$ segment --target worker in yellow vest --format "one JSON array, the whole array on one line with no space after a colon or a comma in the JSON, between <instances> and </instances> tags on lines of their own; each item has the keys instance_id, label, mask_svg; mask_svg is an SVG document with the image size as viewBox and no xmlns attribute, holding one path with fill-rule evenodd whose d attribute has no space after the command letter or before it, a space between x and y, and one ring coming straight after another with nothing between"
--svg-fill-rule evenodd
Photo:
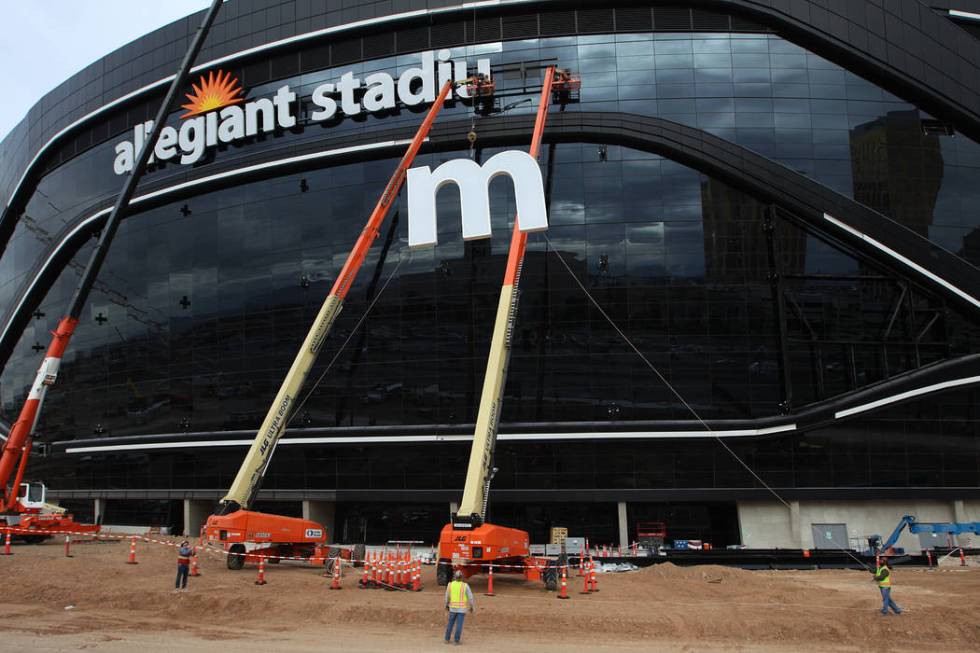
<instances>
[{"instance_id":1,"label":"worker in yellow vest","mask_svg":"<svg viewBox=\"0 0 980 653\"><path fill-rule=\"evenodd\" d=\"M887 615L889 606L895 614L901 614L902 611L892 599L890 595L892 578L890 566L887 558L882 557L874 573L874 579L878 584L882 598L882 606L881 611L883 615Z\"/></svg>"},{"instance_id":2,"label":"worker in yellow vest","mask_svg":"<svg viewBox=\"0 0 980 653\"><path fill-rule=\"evenodd\" d=\"M446 610L450 613L445 633L445 643L449 644L452 630L455 624L455 645L459 645L464 619L467 612L474 612L473 594L469 586L463 579L462 571L456 570L453 579L447 586L445 597Z\"/></svg>"}]
</instances>

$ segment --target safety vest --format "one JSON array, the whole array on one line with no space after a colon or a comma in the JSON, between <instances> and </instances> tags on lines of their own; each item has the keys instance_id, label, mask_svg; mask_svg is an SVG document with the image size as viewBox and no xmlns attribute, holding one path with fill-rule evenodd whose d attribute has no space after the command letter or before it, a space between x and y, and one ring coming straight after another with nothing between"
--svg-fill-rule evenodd
<instances>
[{"instance_id":1,"label":"safety vest","mask_svg":"<svg viewBox=\"0 0 980 653\"><path fill-rule=\"evenodd\" d=\"M885 576L878 581L879 587L891 587L891 579L890 570L886 567L877 567L875 575L876 577L880 577L884 571Z\"/></svg>"},{"instance_id":2,"label":"safety vest","mask_svg":"<svg viewBox=\"0 0 980 653\"><path fill-rule=\"evenodd\" d=\"M449 585L449 607L459 609L468 609L468 598L466 590L467 584L462 581L451 581Z\"/></svg>"}]
</instances>

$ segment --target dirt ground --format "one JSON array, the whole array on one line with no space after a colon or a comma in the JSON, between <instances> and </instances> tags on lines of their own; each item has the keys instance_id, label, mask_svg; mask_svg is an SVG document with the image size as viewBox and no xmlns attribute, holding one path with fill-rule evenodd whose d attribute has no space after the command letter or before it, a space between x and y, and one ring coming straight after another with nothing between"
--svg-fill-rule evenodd
<instances>
[{"instance_id":1,"label":"dirt ground","mask_svg":"<svg viewBox=\"0 0 980 653\"><path fill-rule=\"evenodd\" d=\"M477 612L466 620L463 639L466 650L558 653L648 651L732 652L819 651L975 651L980 637L980 568L896 569L893 595L906 613L882 618L878 593L868 573L855 571L746 571L713 566L681 568L666 564L631 573L599 575L599 594L580 596L581 578L570 577L571 600L561 601L538 584L496 575L496 597L485 597L486 578L472 578ZM0 651L136 651L152 653L185 649L200 653L270 651L441 651L444 625L443 590L436 586L433 567L425 567L424 591L417 593L356 589L356 574L345 577L343 591L328 591L329 581L313 568L287 563L268 566L266 586L255 586L256 570L228 571L220 557L201 557L202 577L192 578L189 593L173 594L174 548L140 542L137 565L126 565L127 543L77 543L69 560L60 542L32 546L15 544L13 557L0 557Z\"/></svg>"}]
</instances>

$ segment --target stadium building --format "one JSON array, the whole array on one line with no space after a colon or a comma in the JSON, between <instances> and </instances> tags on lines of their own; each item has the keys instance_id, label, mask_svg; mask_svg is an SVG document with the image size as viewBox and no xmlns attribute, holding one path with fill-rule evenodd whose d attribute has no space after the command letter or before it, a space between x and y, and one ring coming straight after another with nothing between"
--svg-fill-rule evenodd
<instances>
[{"instance_id":1,"label":"stadium building","mask_svg":"<svg viewBox=\"0 0 980 653\"><path fill-rule=\"evenodd\" d=\"M28 475L80 516L117 524L154 524L193 532L229 486L299 344L442 79L489 71L497 96L476 106L461 88L443 108L416 167L528 147L544 67L554 63L581 76L581 93L551 110L540 159L551 226L530 236L495 464L490 519L528 530L538 543L557 525L597 542L630 543L638 522L666 521L667 539L702 539L720 547L859 547L865 535L889 532L905 512L925 521L980 521L980 10L980 1L705 0L691 3L409 0L324 2L235 0L223 6L192 76L187 107L174 111L110 253L38 425L38 445ZM491 183L492 238L463 241L457 188L439 192L437 247L410 250L404 189L351 292L266 477L258 508L322 519L336 541L380 543L393 538L435 541L461 491L515 208L513 184L504 176ZM42 98L0 145L0 360L3 421L13 422L123 178L201 17L197 14L157 30L90 65Z\"/></svg>"}]
</instances>

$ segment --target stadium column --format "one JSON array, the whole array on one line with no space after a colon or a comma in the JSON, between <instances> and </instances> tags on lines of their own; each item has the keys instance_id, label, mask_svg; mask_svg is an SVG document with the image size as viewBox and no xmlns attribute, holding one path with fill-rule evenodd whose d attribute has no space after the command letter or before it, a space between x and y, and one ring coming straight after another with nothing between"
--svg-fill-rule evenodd
<instances>
[{"instance_id":1,"label":"stadium column","mask_svg":"<svg viewBox=\"0 0 980 653\"><path fill-rule=\"evenodd\" d=\"M183 535L186 537L192 537L197 536L200 532L201 527L206 521L211 512L213 506L213 502L208 500L183 499Z\"/></svg>"},{"instance_id":2,"label":"stadium column","mask_svg":"<svg viewBox=\"0 0 980 653\"><path fill-rule=\"evenodd\" d=\"M106 499L102 498L95 498L93 508L93 518L96 523L101 523L106 513Z\"/></svg>"},{"instance_id":3,"label":"stadium column","mask_svg":"<svg viewBox=\"0 0 980 653\"><path fill-rule=\"evenodd\" d=\"M629 539L627 515L627 504L624 500L617 503L618 521L619 545L624 551L629 548L630 543Z\"/></svg>"},{"instance_id":4,"label":"stadium column","mask_svg":"<svg viewBox=\"0 0 980 653\"><path fill-rule=\"evenodd\" d=\"M790 501L790 533L792 545L797 548L802 548L804 538L802 530L803 526L801 518L800 505L799 501Z\"/></svg>"},{"instance_id":5,"label":"stadium column","mask_svg":"<svg viewBox=\"0 0 980 653\"><path fill-rule=\"evenodd\" d=\"M336 503L331 501L323 501L303 500L302 505L302 512L303 518L314 521L324 526L327 530L328 542L333 542L337 541L334 529L335 523Z\"/></svg>"}]
</instances>

